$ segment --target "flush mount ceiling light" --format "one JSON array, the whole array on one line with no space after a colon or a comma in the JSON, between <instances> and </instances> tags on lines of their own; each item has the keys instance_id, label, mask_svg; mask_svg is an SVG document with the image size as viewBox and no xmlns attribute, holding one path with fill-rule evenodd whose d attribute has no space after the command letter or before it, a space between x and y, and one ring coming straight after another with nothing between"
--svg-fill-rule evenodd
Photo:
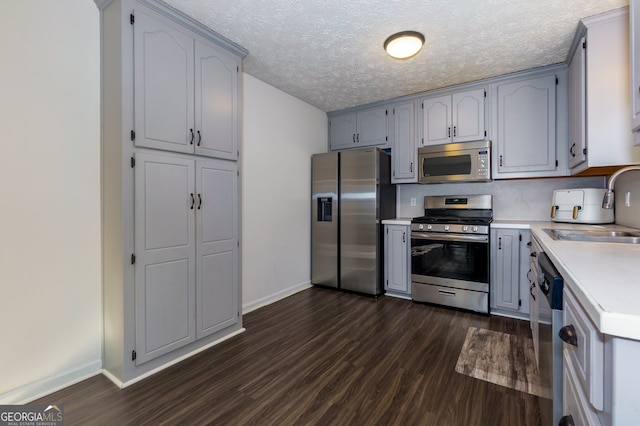
<instances>
[{"instance_id":1,"label":"flush mount ceiling light","mask_svg":"<svg viewBox=\"0 0 640 426\"><path fill-rule=\"evenodd\" d=\"M425 37L421 33L414 31L404 31L392 35L387 38L384 43L384 49L390 56L396 59L407 59L417 54L421 49L425 41Z\"/></svg>"}]
</instances>

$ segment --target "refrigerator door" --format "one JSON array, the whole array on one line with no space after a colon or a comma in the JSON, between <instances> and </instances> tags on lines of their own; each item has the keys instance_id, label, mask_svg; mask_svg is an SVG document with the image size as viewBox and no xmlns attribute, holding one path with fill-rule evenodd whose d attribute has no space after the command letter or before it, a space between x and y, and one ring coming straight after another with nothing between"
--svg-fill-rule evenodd
<instances>
[{"instance_id":1,"label":"refrigerator door","mask_svg":"<svg viewBox=\"0 0 640 426\"><path fill-rule=\"evenodd\" d=\"M341 157L340 207L341 211L340 242L341 246L340 257L340 285L342 289L376 295L381 293L381 282L379 278L378 257L379 227L377 218L378 182L378 149L362 149L361 150L343 151Z\"/></svg>"},{"instance_id":2,"label":"refrigerator door","mask_svg":"<svg viewBox=\"0 0 640 426\"><path fill-rule=\"evenodd\" d=\"M312 213L311 242L311 284L339 288L338 261L338 225L339 221L338 176L339 157L337 151L328 153L312 155L312 204L311 209Z\"/></svg>"}]
</instances>

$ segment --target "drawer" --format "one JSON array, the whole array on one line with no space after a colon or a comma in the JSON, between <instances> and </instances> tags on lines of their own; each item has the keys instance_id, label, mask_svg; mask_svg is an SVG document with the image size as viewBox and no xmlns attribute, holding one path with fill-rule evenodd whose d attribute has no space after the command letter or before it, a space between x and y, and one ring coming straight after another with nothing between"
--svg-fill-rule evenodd
<instances>
[{"instance_id":1,"label":"drawer","mask_svg":"<svg viewBox=\"0 0 640 426\"><path fill-rule=\"evenodd\" d=\"M588 400L580 384L575 381L577 377L571 361L568 357L568 352L565 351L563 359L564 364L563 387L563 415L571 415L574 425L596 426L601 424L597 413Z\"/></svg>"},{"instance_id":2,"label":"drawer","mask_svg":"<svg viewBox=\"0 0 640 426\"><path fill-rule=\"evenodd\" d=\"M566 361L574 372L578 383L582 388L592 406L602 412L604 405L604 347L603 336L591 321L573 294L565 286L564 295L564 326L573 326L577 340L577 347L567 343L563 344Z\"/></svg>"}]
</instances>

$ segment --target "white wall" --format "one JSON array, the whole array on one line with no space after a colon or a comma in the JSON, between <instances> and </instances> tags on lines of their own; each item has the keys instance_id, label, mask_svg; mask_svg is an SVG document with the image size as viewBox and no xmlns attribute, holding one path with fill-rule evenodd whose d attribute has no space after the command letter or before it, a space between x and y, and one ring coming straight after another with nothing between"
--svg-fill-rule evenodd
<instances>
[{"instance_id":1,"label":"white wall","mask_svg":"<svg viewBox=\"0 0 640 426\"><path fill-rule=\"evenodd\" d=\"M0 195L2 199L0 224L0 403L16 403L99 370L101 366L101 329L100 201L99 13L94 3L88 0L2 0L0 4L0 50L2 57L0 68Z\"/></svg>"},{"instance_id":2,"label":"white wall","mask_svg":"<svg viewBox=\"0 0 640 426\"><path fill-rule=\"evenodd\" d=\"M245 313L293 293L310 285L310 154L327 151L327 118L324 112L245 74L244 79L243 148L242 157L243 178L242 193L242 239L243 309Z\"/></svg>"}]
</instances>

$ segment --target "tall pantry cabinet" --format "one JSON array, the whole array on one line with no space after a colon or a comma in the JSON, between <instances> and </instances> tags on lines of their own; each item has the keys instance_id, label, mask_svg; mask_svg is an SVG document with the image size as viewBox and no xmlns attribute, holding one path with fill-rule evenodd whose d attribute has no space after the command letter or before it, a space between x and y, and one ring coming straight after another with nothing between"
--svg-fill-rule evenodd
<instances>
[{"instance_id":1,"label":"tall pantry cabinet","mask_svg":"<svg viewBox=\"0 0 640 426\"><path fill-rule=\"evenodd\" d=\"M102 102L102 206L104 343L103 366L107 376L122 387L242 331L240 275L240 214L239 191L241 61L248 51L157 0L94 0L101 11Z\"/></svg>"}]
</instances>

